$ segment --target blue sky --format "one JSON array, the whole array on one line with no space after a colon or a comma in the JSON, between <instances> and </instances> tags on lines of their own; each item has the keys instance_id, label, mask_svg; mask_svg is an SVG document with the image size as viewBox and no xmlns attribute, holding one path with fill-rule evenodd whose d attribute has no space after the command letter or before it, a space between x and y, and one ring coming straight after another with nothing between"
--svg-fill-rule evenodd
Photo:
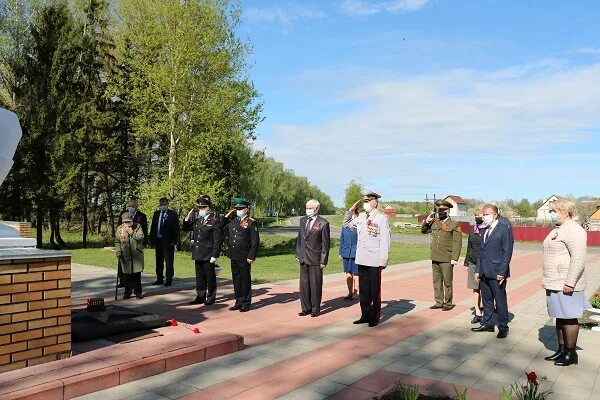
<instances>
[{"instance_id":1,"label":"blue sky","mask_svg":"<svg viewBox=\"0 0 600 400\"><path fill-rule=\"evenodd\" d=\"M237 32L243 38L248 38L253 47L250 75L263 98L265 121L259 126L256 146L320 187L341 206L346 185L352 178L381 193L385 200L422 200L426 194L441 196L452 194L492 201L508 198L537 200L553 194L600 195L600 1L401 0L362 1L356 0L243 0L243 21Z\"/></svg>"}]
</instances>

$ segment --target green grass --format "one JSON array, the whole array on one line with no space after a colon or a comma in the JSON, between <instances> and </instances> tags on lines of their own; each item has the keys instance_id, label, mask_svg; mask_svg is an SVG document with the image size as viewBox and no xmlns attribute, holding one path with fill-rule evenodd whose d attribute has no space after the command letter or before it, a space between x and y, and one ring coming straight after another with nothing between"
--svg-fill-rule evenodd
<instances>
[{"instance_id":1,"label":"green grass","mask_svg":"<svg viewBox=\"0 0 600 400\"><path fill-rule=\"evenodd\" d=\"M257 259L252 268L253 281L259 283L298 278L298 265L294 258L295 244L295 238L281 235L263 235ZM110 245L111 241L97 235L90 237L88 248L81 248L79 235L75 232L63 233L63 238L69 245L69 251L73 252L72 259L73 263L97 266L116 269L116 258L112 250L102 248ZM429 245L392 243L390 254L390 264L394 264L429 259ZM190 251L177 251L175 255L175 277L184 278L195 276L194 265ZM342 262L338 259L339 241L333 238L328 265L324 270L324 274L338 273L343 271ZM145 257L145 272L152 274L154 270L155 249L146 249L144 253ZM218 262L223 268L220 277L231 279L230 260L223 255Z\"/></svg>"}]
</instances>

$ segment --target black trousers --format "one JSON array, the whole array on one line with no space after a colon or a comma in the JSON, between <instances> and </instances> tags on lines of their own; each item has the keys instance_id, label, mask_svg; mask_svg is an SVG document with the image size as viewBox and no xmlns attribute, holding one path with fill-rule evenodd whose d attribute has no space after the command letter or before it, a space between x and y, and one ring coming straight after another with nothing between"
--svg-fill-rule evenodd
<instances>
[{"instance_id":1,"label":"black trousers","mask_svg":"<svg viewBox=\"0 0 600 400\"><path fill-rule=\"evenodd\" d=\"M361 311L361 320L378 323L380 318L381 310L381 272L382 268L358 265L359 273L359 292Z\"/></svg>"},{"instance_id":2,"label":"black trousers","mask_svg":"<svg viewBox=\"0 0 600 400\"><path fill-rule=\"evenodd\" d=\"M508 331L509 314L507 305L506 286L506 278L501 285L496 278L481 277L480 282L480 288L483 306L483 319L482 324L488 326L494 326L494 302L498 318L497 323L499 331Z\"/></svg>"},{"instance_id":3,"label":"black trousers","mask_svg":"<svg viewBox=\"0 0 600 400\"><path fill-rule=\"evenodd\" d=\"M156 252L156 272L157 280L163 281L165 277L162 273L166 263L166 281L172 281L174 274L174 260L175 248L162 238L156 239L156 244L155 248Z\"/></svg>"},{"instance_id":4,"label":"black trousers","mask_svg":"<svg viewBox=\"0 0 600 400\"><path fill-rule=\"evenodd\" d=\"M123 282L125 285L125 295L127 296L131 295L132 291L136 295L142 295L141 275L141 271L136 273L128 274L123 273Z\"/></svg>"},{"instance_id":5,"label":"black trousers","mask_svg":"<svg viewBox=\"0 0 600 400\"><path fill-rule=\"evenodd\" d=\"M197 295L205 302L214 302L216 298L216 293L217 283L215 271L215 264L208 261L210 260L202 261L195 260L196 288Z\"/></svg>"},{"instance_id":6,"label":"black trousers","mask_svg":"<svg viewBox=\"0 0 600 400\"><path fill-rule=\"evenodd\" d=\"M302 311L306 313L320 313L320 308L322 296L323 272L319 265L308 265L303 262L300 266L300 298Z\"/></svg>"},{"instance_id":7,"label":"black trousers","mask_svg":"<svg viewBox=\"0 0 600 400\"><path fill-rule=\"evenodd\" d=\"M231 260L232 277L235 296L235 305L250 306L252 297L251 286L251 264L247 263L246 260Z\"/></svg>"}]
</instances>

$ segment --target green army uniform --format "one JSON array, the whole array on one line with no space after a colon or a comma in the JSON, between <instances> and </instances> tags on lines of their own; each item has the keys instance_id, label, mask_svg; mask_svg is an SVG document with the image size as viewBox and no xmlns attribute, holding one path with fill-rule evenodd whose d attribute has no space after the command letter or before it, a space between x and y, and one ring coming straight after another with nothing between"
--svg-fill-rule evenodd
<instances>
[{"instance_id":1,"label":"green army uniform","mask_svg":"<svg viewBox=\"0 0 600 400\"><path fill-rule=\"evenodd\" d=\"M452 220L449 216L443 221L436 220L431 223L424 222L421 230L423 234L427 234L431 233L431 250L432 270L435 304L432 308L438 308L451 309L453 306L453 266L452 261L458 261L462 245L462 234L459 222Z\"/></svg>"}]
</instances>

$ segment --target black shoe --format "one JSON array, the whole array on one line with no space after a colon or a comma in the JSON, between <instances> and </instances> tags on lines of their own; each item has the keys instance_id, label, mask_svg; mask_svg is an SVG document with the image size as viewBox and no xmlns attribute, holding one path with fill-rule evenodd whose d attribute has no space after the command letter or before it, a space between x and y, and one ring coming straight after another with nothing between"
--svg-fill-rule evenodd
<instances>
[{"instance_id":1,"label":"black shoe","mask_svg":"<svg viewBox=\"0 0 600 400\"><path fill-rule=\"evenodd\" d=\"M361 318L361 319L354 321L353 324L362 324L370 322L366 320L365 320Z\"/></svg>"},{"instance_id":2,"label":"black shoe","mask_svg":"<svg viewBox=\"0 0 600 400\"><path fill-rule=\"evenodd\" d=\"M164 286L172 286L172 280L167 280L164 284Z\"/></svg>"},{"instance_id":3,"label":"black shoe","mask_svg":"<svg viewBox=\"0 0 600 400\"><path fill-rule=\"evenodd\" d=\"M164 283L165 282L161 279L157 279L152 285L163 285Z\"/></svg>"},{"instance_id":4,"label":"black shoe","mask_svg":"<svg viewBox=\"0 0 600 400\"><path fill-rule=\"evenodd\" d=\"M142 299L143 298L143 294L137 294L135 295L137 299Z\"/></svg>"},{"instance_id":5,"label":"black shoe","mask_svg":"<svg viewBox=\"0 0 600 400\"><path fill-rule=\"evenodd\" d=\"M352 295L349 295L345 297L344 296L343 300L352 300Z\"/></svg>"},{"instance_id":6,"label":"black shoe","mask_svg":"<svg viewBox=\"0 0 600 400\"><path fill-rule=\"evenodd\" d=\"M471 328L471 331L476 332L494 332L494 326L490 326L480 325L479 327L475 328Z\"/></svg>"},{"instance_id":7,"label":"black shoe","mask_svg":"<svg viewBox=\"0 0 600 400\"><path fill-rule=\"evenodd\" d=\"M554 361L561 357L566 350L565 346L563 345L559 345L559 347L557 351L553 354L544 358L544 360L549 361Z\"/></svg>"},{"instance_id":8,"label":"black shoe","mask_svg":"<svg viewBox=\"0 0 600 400\"><path fill-rule=\"evenodd\" d=\"M214 304L214 301L208 301L204 302L205 307L206 306L209 306Z\"/></svg>"},{"instance_id":9,"label":"black shoe","mask_svg":"<svg viewBox=\"0 0 600 400\"><path fill-rule=\"evenodd\" d=\"M378 322L372 321L370 322L369 322L368 326L371 327L376 327L378 324Z\"/></svg>"},{"instance_id":10,"label":"black shoe","mask_svg":"<svg viewBox=\"0 0 600 400\"><path fill-rule=\"evenodd\" d=\"M309 312L301 311L303 312L299 312L298 315L299 316L306 316L312 314Z\"/></svg>"},{"instance_id":11,"label":"black shoe","mask_svg":"<svg viewBox=\"0 0 600 400\"><path fill-rule=\"evenodd\" d=\"M481 323L482 319L482 317L480 316L475 315L471 321L471 324L474 324Z\"/></svg>"},{"instance_id":12,"label":"black shoe","mask_svg":"<svg viewBox=\"0 0 600 400\"><path fill-rule=\"evenodd\" d=\"M239 310L242 308L241 304L235 304L234 306L230 307L229 308L230 311L234 311Z\"/></svg>"},{"instance_id":13,"label":"black shoe","mask_svg":"<svg viewBox=\"0 0 600 400\"><path fill-rule=\"evenodd\" d=\"M503 330L505 331L499 331L496 337L500 339L503 339L507 337L509 333L508 330Z\"/></svg>"},{"instance_id":14,"label":"black shoe","mask_svg":"<svg viewBox=\"0 0 600 400\"><path fill-rule=\"evenodd\" d=\"M129 299L131 298L131 294L125 294L123 297L123 299Z\"/></svg>"},{"instance_id":15,"label":"black shoe","mask_svg":"<svg viewBox=\"0 0 600 400\"><path fill-rule=\"evenodd\" d=\"M204 301L200 296L196 296L196 298L188 304L200 304L204 303Z\"/></svg>"},{"instance_id":16,"label":"black shoe","mask_svg":"<svg viewBox=\"0 0 600 400\"><path fill-rule=\"evenodd\" d=\"M453 309L454 307L454 305L443 305L442 308L443 311L449 311Z\"/></svg>"},{"instance_id":17,"label":"black shoe","mask_svg":"<svg viewBox=\"0 0 600 400\"><path fill-rule=\"evenodd\" d=\"M243 306L238 310L241 312L246 312L250 311L250 306Z\"/></svg>"},{"instance_id":18,"label":"black shoe","mask_svg":"<svg viewBox=\"0 0 600 400\"><path fill-rule=\"evenodd\" d=\"M312 314L311 312L311 317L317 317L321 314L318 312L313 312Z\"/></svg>"},{"instance_id":19,"label":"black shoe","mask_svg":"<svg viewBox=\"0 0 600 400\"><path fill-rule=\"evenodd\" d=\"M562 355L558 358L557 358L553 365L562 366L577 365L578 363L578 356L575 350L576 349L571 349L565 348L565 350Z\"/></svg>"},{"instance_id":20,"label":"black shoe","mask_svg":"<svg viewBox=\"0 0 600 400\"><path fill-rule=\"evenodd\" d=\"M442 307L442 305L435 304L429 307L431 309L441 309Z\"/></svg>"}]
</instances>

